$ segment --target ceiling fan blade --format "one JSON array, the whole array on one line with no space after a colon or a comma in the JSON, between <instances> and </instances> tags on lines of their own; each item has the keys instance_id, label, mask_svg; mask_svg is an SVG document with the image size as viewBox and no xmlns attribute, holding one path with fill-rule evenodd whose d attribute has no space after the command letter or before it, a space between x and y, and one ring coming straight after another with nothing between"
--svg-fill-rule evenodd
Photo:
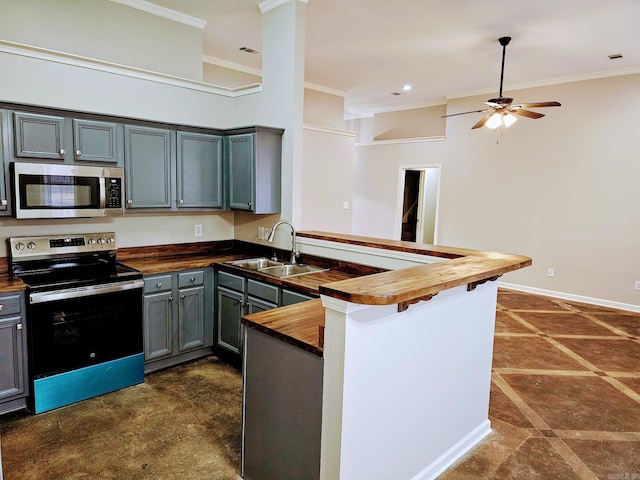
<instances>
[{"instance_id":1,"label":"ceiling fan blade","mask_svg":"<svg viewBox=\"0 0 640 480\"><path fill-rule=\"evenodd\" d=\"M509 112L515 115L536 119L537 119L542 117L546 115L540 113L526 110L522 109L514 109Z\"/></svg>"},{"instance_id":2,"label":"ceiling fan blade","mask_svg":"<svg viewBox=\"0 0 640 480\"><path fill-rule=\"evenodd\" d=\"M489 101L485 101L487 102L482 102L489 106L495 109L503 108L505 106L501 104Z\"/></svg>"},{"instance_id":3,"label":"ceiling fan blade","mask_svg":"<svg viewBox=\"0 0 640 480\"><path fill-rule=\"evenodd\" d=\"M474 129L481 128L489 119L495 112L492 111L486 115L471 128Z\"/></svg>"},{"instance_id":4,"label":"ceiling fan blade","mask_svg":"<svg viewBox=\"0 0 640 480\"><path fill-rule=\"evenodd\" d=\"M480 113L485 112L490 110L487 109L481 109L483 110L479 110L464 112L452 114L441 116L441 118L443 118L455 116L468 114L473 113Z\"/></svg>"},{"instance_id":5,"label":"ceiling fan blade","mask_svg":"<svg viewBox=\"0 0 640 480\"><path fill-rule=\"evenodd\" d=\"M534 108L549 107L560 106L562 105L558 102L554 101L550 101L548 102L544 102L528 103L518 104L517 106L521 108Z\"/></svg>"}]
</instances>

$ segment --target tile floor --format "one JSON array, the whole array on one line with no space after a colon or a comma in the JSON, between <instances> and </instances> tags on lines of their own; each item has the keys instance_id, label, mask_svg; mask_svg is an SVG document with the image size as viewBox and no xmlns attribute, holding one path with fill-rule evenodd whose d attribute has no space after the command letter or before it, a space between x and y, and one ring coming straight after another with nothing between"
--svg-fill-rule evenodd
<instances>
[{"instance_id":1,"label":"tile floor","mask_svg":"<svg viewBox=\"0 0 640 480\"><path fill-rule=\"evenodd\" d=\"M640 480L640 314L500 289L498 299L490 411L493 433L469 454L441 476L441 480L494 479L581 479Z\"/></svg>"}]
</instances>

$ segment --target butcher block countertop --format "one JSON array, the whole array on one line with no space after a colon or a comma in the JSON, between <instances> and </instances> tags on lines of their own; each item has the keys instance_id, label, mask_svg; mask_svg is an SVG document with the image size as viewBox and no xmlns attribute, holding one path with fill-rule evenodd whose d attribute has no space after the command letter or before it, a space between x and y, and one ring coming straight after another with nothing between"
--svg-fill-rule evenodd
<instances>
[{"instance_id":1,"label":"butcher block countertop","mask_svg":"<svg viewBox=\"0 0 640 480\"><path fill-rule=\"evenodd\" d=\"M325 319L324 310L320 299L308 301L244 316L241 321L245 326L252 328L321 357L323 349L322 344L324 336L323 332Z\"/></svg>"},{"instance_id":2,"label":"butcher block countertop","mask_svg":"<svg viewBox=\"0 0 640 480\"><path fill-rule=\"evenodd\" d=\"M358 304L373 305L383 305L398 304L398 310L402 311L412 304L422 300L428 300L441 291L466 284L468 290L473 290L478 284L497 279L502 274L531 265L531 258L524 256L427 245L357 236L319 232L299 232L298 237L322 240L447 258L446 261L360 276L319 284L318 289L321 294ZM319 301L309 301L304 303L253 314L243 317L243 324L249 328L254 328L318 355L322 355L324 316L324 309ZM302 275L307 280L320 274Z\"/></svg>"}]
</instances>

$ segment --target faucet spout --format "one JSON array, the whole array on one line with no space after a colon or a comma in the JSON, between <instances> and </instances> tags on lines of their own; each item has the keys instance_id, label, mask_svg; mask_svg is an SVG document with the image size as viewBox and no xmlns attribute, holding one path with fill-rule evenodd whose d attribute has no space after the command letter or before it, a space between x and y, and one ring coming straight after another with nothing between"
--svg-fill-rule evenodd
<instances>
[{"instance_id":1,"label":"faucet spout","mask_svg":"<svg viewBox=\"0 0 640 480\"><path fill-rule=\"evenodd\" d=\"M292 223L284 220L280 220L272 228L267 238L267 242L273 242L275 234L276 228L283 224L288 225L291 229L292 243L290 264L297 264L297 258L299 254L296 248L296 233L295 228Z\"/></svg>"}]
</instances>

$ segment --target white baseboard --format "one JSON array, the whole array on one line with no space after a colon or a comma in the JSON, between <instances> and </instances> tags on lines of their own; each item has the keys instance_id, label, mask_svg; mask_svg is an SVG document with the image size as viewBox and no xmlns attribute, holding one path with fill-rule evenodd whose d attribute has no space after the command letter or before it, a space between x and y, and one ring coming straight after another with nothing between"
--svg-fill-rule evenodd
<instances>
[{"instance_id":1,"label":"white baseboard","mask_svg":"<svg viewBox=\"0 0 640 480\"><path fill-rule=\"evenodd\" d=\"M444 453L438 458L410 480L434 480L458 460L477 445L487 436L492 432L490 420L487 419Z\"/></svg>"},{"instance_id":2,"label":"white baseboard","mask_svg":"<svg viewBox=\"0 0 640 480\"><path fill-rule=\"evenodd\" d=\"M572 301L596 305L611 308L625 310L640 313L640 305L636 305L602 299L555 291L507 283L499 281L499 287L507 289L557 298Z\"/></svg>"}]
</instances>

